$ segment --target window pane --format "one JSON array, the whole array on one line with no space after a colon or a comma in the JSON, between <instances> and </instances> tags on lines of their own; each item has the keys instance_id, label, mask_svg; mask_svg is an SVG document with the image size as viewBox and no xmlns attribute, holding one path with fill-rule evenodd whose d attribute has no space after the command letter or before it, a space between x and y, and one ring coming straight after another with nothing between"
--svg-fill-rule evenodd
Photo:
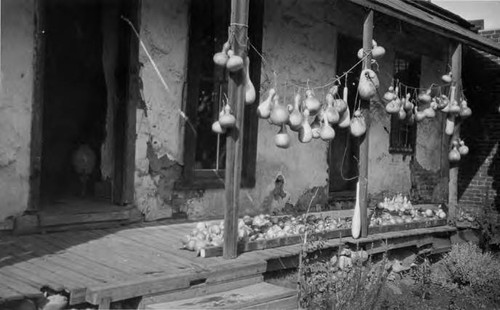
<instances>
[{"instance_id":1,"label":"window pane","mask_svg":"<svg viewBox=\"0 0 500 310\"><path fill-rule=\"evenodd\" d=\"M405 85L412 87L419 87L420 77L420 57L397 53L394 62L394 80L403 84L400 89L400 97L405 97L407 91L413 94L414 89L406 89ZM416 137L416 123L412 125L407 124L406 120L400 120L398 115L391 115L391 123L390 146L389 151L392 153L397 153L410 154L414 152L414 148Z\"/></svg>"},{"instance_id":2,"label":"window pane","mask_svg":"<svg viewBox=\"0 0 500 310\"><path fill-rule=\"evenodd\" d=\"M224 69L217 66L213 63L213 54L221 50L223 44L227 38L227 25L229 11L225 1L212 0L206 2L206 10L202 20L196 20L191 27L199 27L202 32L199 48L199 63L201 64L199 80L199 86L198 103L196 119L196 137L195 169L223 169L225 164L225 136L219 136L212 132L211 125L217 118L227 91L227 74Z\"/></svg>"}]
</instances>

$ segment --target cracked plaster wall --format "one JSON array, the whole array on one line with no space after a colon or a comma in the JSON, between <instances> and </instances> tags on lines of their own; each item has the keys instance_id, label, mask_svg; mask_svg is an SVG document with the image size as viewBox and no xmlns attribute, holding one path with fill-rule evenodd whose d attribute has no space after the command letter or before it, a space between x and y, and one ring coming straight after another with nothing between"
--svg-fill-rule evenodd
<instances>
[{"instance_id":1,"label":"cracked plaster wall","mask_svg":"<svg viewBox=\"0 0 500 310\"><path fill-rule=\"evenodd\" d=\"M1 71L3 88L1 92L0 115L0 223L7 217L16 215L21 213L27 208L29 191L29 180L31 113L33 90L34 26L34 1L3 0L1 14L1 34L3 43L1 47Z\"/></svg>"}]
</instances>

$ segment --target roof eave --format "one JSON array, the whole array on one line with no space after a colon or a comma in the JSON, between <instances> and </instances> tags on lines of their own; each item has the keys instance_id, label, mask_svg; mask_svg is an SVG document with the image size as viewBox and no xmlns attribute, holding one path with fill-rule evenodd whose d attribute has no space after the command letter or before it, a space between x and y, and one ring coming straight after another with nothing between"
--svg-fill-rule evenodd
<instances>
[{"instance_id":1,"label":"roof eave","mask_svg":"<svg viewBox=\"0 0 500 310\"><path fill-rule=\"evenodd\" d=\"M393 9L389 6L385 6L378 3L375 3L369 0L348 0L354 3L392 17L394 17L408 23L427 30L449 38L456 41L460 42L488 53L496 56L500 56L500 45L467 29L466 30L472 33L468 36L434 24L422 19L416 18L410 14ZM477 39L470 38L477 35Z\"/></svg>"}]
</instances>

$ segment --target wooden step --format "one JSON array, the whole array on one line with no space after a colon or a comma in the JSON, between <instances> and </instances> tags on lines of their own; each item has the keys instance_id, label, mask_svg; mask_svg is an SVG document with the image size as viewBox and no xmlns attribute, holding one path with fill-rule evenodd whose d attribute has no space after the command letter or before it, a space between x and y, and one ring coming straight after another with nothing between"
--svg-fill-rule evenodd
<instances>
[{"instance_id":1,"label":"wooden step","mask_svg":"<svg viewBox=\"0 0 500 310\"><path fill-rule=\"evenodd\" d=\"M259 274L226 281L211 283L201 283L185 289L176 290L160 294L145 296L141 299L138 309L144 309L148 306L154 304L164 303L194 298L224 292L228 290L236 289L263 282L263 276Z\"/></svg>"},{"instance_id":2,"label":"wooden step","mask_svg":"<svg viewBox=\"0 0 500 310\"><path fill-rule=\"evenodd\" d=\"M297 292L294 290L270 284L265 282L260 283L220 293L176 301L148 305L145 309L297 309Z\"/></svg>"}]
</instances>

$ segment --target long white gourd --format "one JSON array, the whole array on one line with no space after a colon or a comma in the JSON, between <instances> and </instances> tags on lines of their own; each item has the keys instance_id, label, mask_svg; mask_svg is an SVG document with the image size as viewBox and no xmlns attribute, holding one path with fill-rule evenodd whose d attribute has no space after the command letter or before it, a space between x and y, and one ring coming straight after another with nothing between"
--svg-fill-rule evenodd
<instances>
[{"instance_id":1,"label":"long white gourd","mask_svg":"<svg viewBox=\"0 0 500 310\"><path fill-rule=\"evenodd\" d=\"M347 84L344 88L343 93L343 99L347 105L347 108L341 116L340 119L338 126L341 128L348 128L350 125L350 113L348 103L348 91Z\"/></svg>"},{"instance_id":2,"label":"long white gourd","mask_svg":"<svg viewBox=\"0 0 500 310\"><path fill-rule=\"evenodd\" d=\"M361 216L360 212L359 195L359 181L357 182L356 197L356 202L353 215L352 222L351 231L352 237L356 239L360 237L361 231Z\"/></svg>"}]
</instances>

